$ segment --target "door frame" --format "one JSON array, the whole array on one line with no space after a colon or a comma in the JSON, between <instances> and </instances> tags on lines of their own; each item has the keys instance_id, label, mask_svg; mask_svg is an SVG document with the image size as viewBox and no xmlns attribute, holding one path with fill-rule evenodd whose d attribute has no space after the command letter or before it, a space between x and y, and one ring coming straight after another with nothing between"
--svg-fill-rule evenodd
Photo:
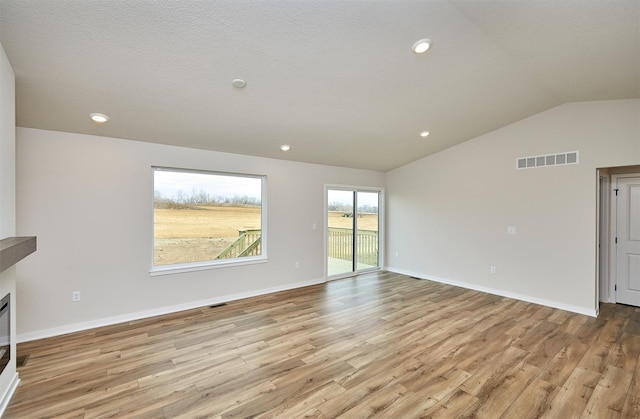
<instances>
[{"instance_id":1,"label":"door frame","mask_svg":"<svg viewBox=\"0 0 640 419\"><path fill-rule=\"evenodd\" d=\"M610 302L612 294L610 288L609 255L610 241L609 228L610 218L610 175L605 171L598 170L597 196L598 200L596 210L597 211L596 246L597 257L596 258L596 297L595 306L597 317L599 310L599 301Z\"/></svg>"},{"instance_id":2,"label":"door frame","mask_svg":"<svg viewBox=\"0 0 640 419\"><path fill-rule=\"evenodd\" d=\"M595 275L596 281L596 316L599 308L599 302L616 304L616 294L615 289L617 281L616 274L616 263L617 257L615 244L617 215L615 188L618 177L640 176L640 165L632 165L630 166L604 167L596 169L596 245L595 249L596 255ZM597 247L600 242L600 248Z\"/></svg>"},{"instance_id":3,"label":"door frame","mask_svg":"<svg viewBox=\"0 0 640 419\"><path fill-rule=\"evenodd\" d=\"M384 219L385 221L384 210L385 197L384 194L384 188L378 187L359 186L339 184L324 184L324 213L323 220L324 229L323 238L324 274L325 282L354 276L360 273L381 270L384 265L385 260ZM369 268L362 270L358 270L356 261L357 253L353 253L354 263L354 267L352 272L329 277L328 272L328 216L328 191L331 190L343 190L356 192L356 201L357 199L357 192L374 192L379 194L378 211L378 266L374 268ZM357 229L357 219L354 217L354 234ZM354 208L354 212L357 212L357 208Z\"/></svg>"}]
</instances>

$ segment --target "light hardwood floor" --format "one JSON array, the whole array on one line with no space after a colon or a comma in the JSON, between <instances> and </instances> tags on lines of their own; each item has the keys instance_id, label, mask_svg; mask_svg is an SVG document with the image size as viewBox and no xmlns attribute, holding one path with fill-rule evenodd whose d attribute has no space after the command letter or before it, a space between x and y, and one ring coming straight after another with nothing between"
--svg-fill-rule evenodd
<instances>
[{"instance_id":1,"label":"light hardwood floor","mask_svg":"<svg viewBox=\"0 0 640 419\"><path fill-rule=\"evenodd\" d=\"M361 417L402 418L432 417L437 418L640 418L640 308L603 303L598 319L510 299L384 272L237 301L221 307L207 307L18 345L18 356L29 354L28 362L18 370L22 381L5 414L5 418L92 418L101 417L187 418L206 417L357 418Z\"/></svg>"}]
</instances>

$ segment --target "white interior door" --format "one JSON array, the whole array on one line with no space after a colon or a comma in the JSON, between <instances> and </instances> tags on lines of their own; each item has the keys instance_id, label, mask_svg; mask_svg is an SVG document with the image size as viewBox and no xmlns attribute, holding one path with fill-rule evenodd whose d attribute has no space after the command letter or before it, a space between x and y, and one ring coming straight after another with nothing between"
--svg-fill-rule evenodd
<instances>
[{"instance_id":1,"label":"white interior door","mask_svg":"<svg viewBox=\"0 0 640 419\"><path fill-rule=\"evenodd\" d=\"M640 176L622 176L617 178L616 183L617 194L616 202L616 302L633 305L640 306Z\"/></svg>"}]
</instances>

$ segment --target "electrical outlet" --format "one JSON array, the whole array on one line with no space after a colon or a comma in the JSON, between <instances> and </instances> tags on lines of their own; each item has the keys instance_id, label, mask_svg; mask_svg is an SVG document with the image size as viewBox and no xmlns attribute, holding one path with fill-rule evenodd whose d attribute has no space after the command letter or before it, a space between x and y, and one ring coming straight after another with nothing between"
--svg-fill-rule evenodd
<instances>
[{"instance_id":1,"label":"electrical outlet","mask_svg":"<svg viewBox=\"0 0 640 419\"><path fill-rule=\"evenodd\" d=\"M79 302L81 299L81 292L79 291L76 291L72 292L72 301L75 302Z\"/></svg>"},{"instance_id":2,"label":"electrical outlet","mask_svg":"<svg viewBox=\"0 0 640 419\"><path fill-rule=\"evenodd\" d=\"M490 273L492 274L496 274L496 266L491 266L490 269Z\"/></svg>"},{"instance_id":3,"label":"electrical outlet","mask_svg":"<svg viewBox=\"0 0 640 419\"><path fill-rule=\"evenodd\" d=\"M397 250L395 253L395 258L398 258L399 257L399 253Z\"/></svg>"},{"instance_id":4,"label":"electrical outlet","mask_svg":"<svg viewBox=\"0 0 640 419\"><path fill-rule=\"evenodd\" d=\"M298 269L300 269L300 262L296 262L295 264L295 268Z\"/></svg>"}]
</instances>

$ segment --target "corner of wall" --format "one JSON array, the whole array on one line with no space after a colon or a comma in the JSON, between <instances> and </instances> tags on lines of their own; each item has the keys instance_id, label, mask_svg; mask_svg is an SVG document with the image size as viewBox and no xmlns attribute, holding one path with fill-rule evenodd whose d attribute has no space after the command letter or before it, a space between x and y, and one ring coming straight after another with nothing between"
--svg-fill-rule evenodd
<instances>
[{"instance_id":1,"label":"corner of wall","mask_svg":"<svg viewBox=\"0 0 640 419\"><path fill-rule=\"evenodd\" d=\"M15 76L10 63L1 44L0 45L0 197L0 239L11 236L15 236L16 225L15 139ZM19 378L16 369L16 337L15 306L16 272L14 266L0 273L0 298L9 293L11 294L10 329L10 361L0 375L0 417L8 404L19 382Z\"/></svg>"}]
</instances>

